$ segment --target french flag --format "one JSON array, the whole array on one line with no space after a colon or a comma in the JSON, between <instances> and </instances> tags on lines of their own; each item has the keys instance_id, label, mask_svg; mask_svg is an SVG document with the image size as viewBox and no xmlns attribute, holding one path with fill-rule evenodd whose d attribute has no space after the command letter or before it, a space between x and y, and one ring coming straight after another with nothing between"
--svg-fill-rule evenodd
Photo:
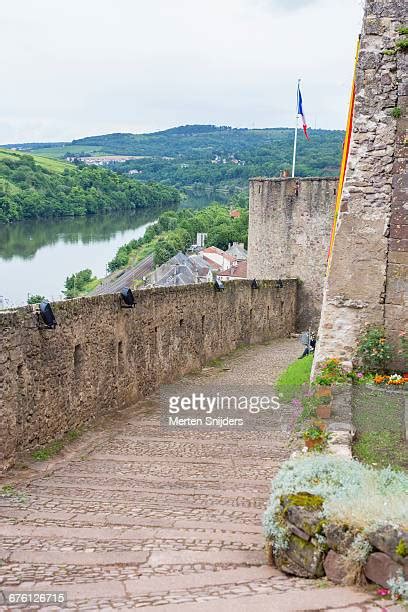
<instances>
[{"instance_id":1,"label":"french flag","mask_svg":"<svg viewBox=\"0 0 408 612\"><path fill-rule=\"evenodd\" d=\"M298 113L302 118L303 125L303 129L305 136L307 140L310 140L307 130L308 130L308 128L305 116L303 109L303 103L302 96L300 88L300 83L298 86Z\"/></svg>"}]
</instances>

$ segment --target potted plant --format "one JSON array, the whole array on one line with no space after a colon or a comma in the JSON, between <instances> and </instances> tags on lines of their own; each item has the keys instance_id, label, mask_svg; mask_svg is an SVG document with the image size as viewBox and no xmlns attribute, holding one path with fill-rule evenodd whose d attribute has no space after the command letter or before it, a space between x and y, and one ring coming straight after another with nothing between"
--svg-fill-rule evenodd
<instances>
[{"instance_id":1,"label":"potted plant","mask_svg":"<svg viewBox=\"0 0 408 612\"><path fill-rule=\"evenodd\" d=\"M325 430L324 424L319 423L315 423L307 428L303 433L303 436L307 449L315 449L318 447L323 447L327 440L329 434Z\"/></svg>"},{"instance_id":2,"label":"potted plant","mask_svg":"<svg viewBox=\"0 0 408 612\"><path fill-rule=\"evenodd\" d=\"M316 399L328 398L331 402L332 393L332 389L331 385L328 380L326 384L320 382L316 388L315 395Z\"/></svg>"},{"instance_id":3,"label":"potted plant","mask_svg":"<svg viewBox=\"0 0 408 612\"><path fill-rule=\"evenodd\" d=\"M316 388L316 392L315 393L317 397L327 397L332 395L332 386L336 384L347 382L348 378L347 373L342 366L339 359L335 358L330 358L325 361L322 366L319 374L315 377L314 384Z\"/></svg>"},{"instance_id":4,"label":"potted plant","mask_svg":"<svg viewBox=\"0 0 408 612\"><path fill-rule=\"evenodd\" d=\"M327 419L331 417L332 400L331 396L327 395L318 398L318 402L316 406L316 414L319 419Z\"/></svg>"}]
</instances>

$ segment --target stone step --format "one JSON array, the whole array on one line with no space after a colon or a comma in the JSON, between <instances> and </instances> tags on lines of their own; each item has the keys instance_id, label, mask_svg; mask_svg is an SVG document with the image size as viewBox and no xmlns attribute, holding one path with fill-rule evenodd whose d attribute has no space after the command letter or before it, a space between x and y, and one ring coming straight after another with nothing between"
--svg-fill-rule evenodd
<instances>
[{"instance_id":1,"label":"stone step","mask_svg":"<svg viewBox=\"0 0 408 612\"><path fill-rule=\"evenodd\" d=\"M363 609L367 612L375 608L364 607L373 599L366 593L349 588L333 588L300 590L288 585L284 592L279 592L248 596L243 592L240 597L239 587L237 587L235 597L231 598L225 597L221 599L217 596L210 596L198 598L194 603L180 601L173 604L165 604L160 606L160 612L299 612L320 611L330 609L340 611L357 612ZM380 606L374 609L380 610ZM154 610L156 606L149 609Z\"/></svg>"},{"instance_id":2,"label":"stone step","mask_svg":"<svg viewBox=\"0 0 408 612\"><path fill-rule=\"evenodd\" d=\"M127 596L144 596L152 598L157 594L164 593L176 593L180 591L193 590L202 587L224 586L227 590L243 584L247 585L253 581L268 580L277 576L283 576L276 570L267 566L260 566L256 567L246 567L215 572L205 572L188 575L188 588L186 584L186 577L181 574L166 576L143 577L122 581L110 580L72 584L64 582L59 587L58 576L55 582L26 582L19 585L20 590L36 587L36 591L62 590L67 593L68 601L87 598L91 599L106 598L113 600Z\"/></svg>"},{"instance_id":3,"label":"stone step","mask_svg":"<svg viewBox=\"0 0 408 612\"><path fill-rule=\"evenodd\" d=\"M238 498L231 496L218 495L211 491L194 494L181 494L159 491L155 493L128 495L119 499L117 493L113 491L88 491L67 487L44 487L35 491L34 496L30 494L29 499L34 497L38 500L52 501L56 506L60 497L66 502L71 502L89 500L93 505L98 503L113 504L118 503L124 506L129 505L135 508L140 507L154 509L166 508L172 510L187 508L193 509L216 509L221 507L225 510L235 510L239 509L249 513L253 512L259 515L266 508L266 497L253 497L242 495Z\"/></svg>"},{"instance_id":4,"label":"stone step","mask_svg":"<svg viewBox=\"0 0 408 612\"><path fill-rule=\"evenodd\" d=\"M146 563L149 557L149 552L141 551L117 551L113 552L107 551L102 552L50 551L51 550L41 551L19 550L15 549L11 552L0 551L0 560L13 563L27 563L53 565L63 565L70 564L84 566L94 565L98 566L118 564L135 565Z\"/></svg>"},{"instance_id":5,"label":"stone step","mask_svg":"<svg viewBox=\"0 0 408 612\"><path fill-rule=\"evenodd\" d=\"M178 497L189 495L193 496L204 495L221 495L225 498L237 498L237 488L222 488L222 490L214 488L209 488L199 485L196 487L187 486L178 488L170 485L167 480L161 480L162 485L158 487L158 482L149 486L148 484L140 485L127 486L120 481L116 481L114 493L129 493L133 494L140 492L144 494L165 495L177 496ZM80 486L83 491L96 491L113 493L112 488L112 484L97 484L88 478L84 484L83 479L74 480L68 479L54 479L49 478L39 481L34 481L28 490L28 492L40 490L45 492L50 488L62 489L64 491L71 489L76 489ZM261 494L263 499L268 493L270 489L269 485L258 486L254 483L252 490L240 489L240 498L257 498Z\"/></svg>"},{"instance_id":6,"label":"stone step","mask_svg":"<svg viewBox=\"0 0 408 612\"><path fill-rule=\"evenodd\" d=\"M222 550L218 551L214 550L199 551L189 550L182 550L178 551L154 551L149 558L149 565L154 566L173 564L208 563L216 564L219 563L245 563L249 565L259 565L265 563L265 554L263 550L257 551L234 551Z\"/></svg>"},{"instance_id":7,"label":"stone step","mask_svg":"<svg viewBox=\"0 0 408 612\"><path fill-rule=\"evenodd\" d=\"M158 464L162 463L169 464L169 459L171 459L171 464L186 464L190 467L192 459L197 460L197 454L191 457L180 454L177 455L169 453L161 455L144 454L140 455L130 453L128 454L122 454L112 449L111 453L94 453L92 456L94 460L105 462L110 461L120 463L145 463ZM259 459L262 459L262 468L271 465L275 465L276 461L282 461L283 458L288 458L289 454L285 451L285 455L282 459L282 451L270 449L267 455L260 457L252 458L255 456L249 451L249 456L243 456L242 454L232 457L217 456L212 453L209 457L200 457L200 464L227 465L233 466L241 464L252 465L256 468L259 463Z\"/></svg>"},{"instance_id":8,"label":"stone step","mask_svg":"<svg viewBox=\"0 0 408 612\"><path fill-rule=\"evenodd\" d=\"M160 540L185 539L193 539L198 542L210 540L214 542L263 543L263 538L260 532L256 533L245 533L239 532L234 534L229 531L211 530L203 530L199 532L194 528L175 529L170 527L160 528L137 527L133 525L129 527L68 527L46 526L0 525L0 538L26 537L50 539L60 538L66 540L72 539L73 541L81 539L103 541L122 540L130 542L155 538Z\"/></svg>"},{"instance_id":9,"label":"stone step","mask_svg":"<svg viewBox=\"0 0 408 612\"><path fill-rule=\"evenodd\" d=\"M30 487L42 486L43 483L55 484L62 485L72 483L86 485L86 488L93 488L93 486L107 488L111 487L113 483L122 490L135 490L135 486L139 489L143 487L148 488L154 488L155 484L169 483L164 475L157 476L135 472L135 475L124 475L117 473L110 475L108 471L105 471L105 475L97 475L94 471L90 470L89 472L76 473L75 479L70 475L65 475L60 472L54 474L50 477L33 480L30 484ZM271 485L264 479L247 479L238 477L225 479L225 476L220 469L219 478L211 477L206 478L194 477L186 477L175 479L173 474L172 488L174 489L191 487L194 482L195 490L204 487L208 488L212 490L216 488L226 491L231 489L236 491L238 486L244 490L247 488L261 490L269 490ZM275 469L280 468L276 462Z\"/></svg>"},{"instance_id":10,"label":"stone step","mask_svg":"<svg viewBox=\"0 0 408 612\"><path fill-rule=\"evenodd\" d=\"M5 526L18 525L36 527L61 527L65 529L67 522L74 527L101 527L130 526L136 529L147 527L154 529L160 528L171 529L195 530L198 535L204 531L236 534L247 533L258 534L262 532L260 522L256 517L253 524L243 523L233 523L229 520L215 522L195 520L180 520L176 515L173 519L167 518L145 518L115 514L77 514L65 512L14 510L11 518L7 509L2 509L0 513L0 518Z\"/></svg>"}]
</instances>

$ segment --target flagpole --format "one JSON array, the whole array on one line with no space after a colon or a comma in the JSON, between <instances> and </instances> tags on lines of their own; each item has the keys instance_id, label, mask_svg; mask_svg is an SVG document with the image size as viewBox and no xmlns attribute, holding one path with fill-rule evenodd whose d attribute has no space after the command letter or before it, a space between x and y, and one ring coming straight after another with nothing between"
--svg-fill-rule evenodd
<instances>
[{"instance_id":1,"label":"flagpole","mask_svg":"<svg viewBox=\"0 0 408 612\"><path fill-rule=\"evenodd\" d=\"M293 162L292 165L292 178L296 177L295 176L296 161L297 145L298 128L299 108L299 90L301 79L298 79L297 97L296 116L296 120L294 138Z\"/></svg>"}]
</instances>

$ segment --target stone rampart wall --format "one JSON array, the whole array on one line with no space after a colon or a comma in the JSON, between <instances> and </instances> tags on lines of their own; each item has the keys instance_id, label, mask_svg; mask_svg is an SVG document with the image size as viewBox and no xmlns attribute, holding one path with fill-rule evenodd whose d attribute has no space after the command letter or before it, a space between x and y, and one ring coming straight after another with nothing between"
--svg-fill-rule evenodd
<instances>
[{"instance_id":1,"label":"stone rampart wall","mask_svg":"<svg viewBox=\"0 0 408 612\"><path fill-rule=\"evenodd\" d=\"M97 416L112 413L153 392L157 387L201 366L208 360L230 352L242 344L259 342L288 335L295 330L296 294L296 280L287 280L280 289L274 281L262 283L260 289L252 289L249 281L237 281L226 284L225 290L217 293L210 284L137 291L135 309L122 309L120 295L109 295L65 301L52 305L59 326L54 330L38 329L36 316L31 306L0 313L0 469L12 465L16 452L47 443L85 425Z\"/></svg>"}]
</instances>

